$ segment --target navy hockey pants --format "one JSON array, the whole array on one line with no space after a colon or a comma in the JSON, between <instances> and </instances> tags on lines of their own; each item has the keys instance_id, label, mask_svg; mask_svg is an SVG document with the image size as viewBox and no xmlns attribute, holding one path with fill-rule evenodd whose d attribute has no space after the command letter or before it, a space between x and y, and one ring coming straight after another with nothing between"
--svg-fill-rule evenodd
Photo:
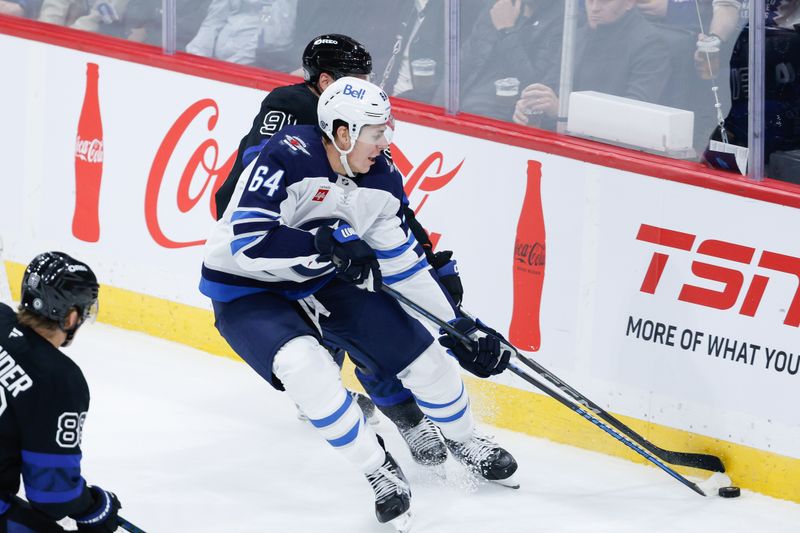
<instances>
[{"instance_id":1,"label":"navy hockey pants","mask_svg":"<svg viewBox=\"0 0 800 533\"><path fill-rule=\"evenodd\" d=\"M287 299L276 293L264 292L246 296L230 302L213 301L217 328L235 352L265 379L278 389L283 388L272 373L273 359L278 350L292 338L305 335L313 336L328 346L347 350L360 369L358 376L373 399L380 406L394 405L410 398L410 392L403 388L396 375L418 357L434 340L428 331L414 318L404 311L394 298L382 292L372 293L335 280L313 294L329 314L318 316L323 338L298 302Z\"/></svg>"}]
</instances>

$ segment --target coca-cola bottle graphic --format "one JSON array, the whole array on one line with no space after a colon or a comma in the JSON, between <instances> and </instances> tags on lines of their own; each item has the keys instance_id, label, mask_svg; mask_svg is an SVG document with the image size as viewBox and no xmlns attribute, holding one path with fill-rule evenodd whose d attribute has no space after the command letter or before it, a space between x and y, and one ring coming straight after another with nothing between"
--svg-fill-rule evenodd
<instances>
[{"instance_id":1,"label":"coca-cola bottle graphic","mask_svg":"<svg viewBox=\"0 0 800 533\"><path fill-rule=\"evenodd\" d=\"M98 93L98 84L99 72L98 65L94 63L87 63L86 90L78 124L75 151L75 177L76 181L75 206L72 224L72 233L76 238L89 242L99 241L99 198L103 166L103 134Z\"/></svg>"},{"instance_id":2,"label":"coca-cola bottle graphic","mask_svg":"<svg viewBox=\"0 0 800 533\"><path fill-rule=\"evenodd\" d=\"M509 339L517 348L528 351L537 351L541 343L540 320L540 307L545 270L546 240L544 220L541 197L541 162L529 160L527 172L527 187L517 227L513 273L513 312L509 332Z\"/></svg>"}]
</instances>

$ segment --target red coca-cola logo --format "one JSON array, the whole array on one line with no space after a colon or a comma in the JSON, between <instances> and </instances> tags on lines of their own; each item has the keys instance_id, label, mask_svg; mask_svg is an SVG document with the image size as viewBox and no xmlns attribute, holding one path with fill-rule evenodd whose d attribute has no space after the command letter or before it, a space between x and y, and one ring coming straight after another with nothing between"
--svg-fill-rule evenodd
<instances>
[{"instance_id":1,"label":"red coca-cola logo","mask_svg":"<svg viewBox=\"0 0 800 533\"><path fill-rule=\"evenodd\" d=\"M462 159L452 170L443 171L444 163L444 155L440 152L436 151L427 156L418 165L414 165L400 148L396 144L391 144L391 153L394 163L401 174L406 177L404 191L407 197L411 197L412 193L418 190L426 193L413 209L415 214L419 213L431 193L440 190L452 181L458 173L466 160ZM441 237L441 233L430 232L429 237L434 249Z\"/></svg>"},{"instance_id":2,"label":"red coca-cola logo","mask_svg":"<svg viewBox=\"0 0 800 533\"><path fill-rule=\"evenodd\" d=\"M191 105L178 117L165 136L158 149L150 169L145 192L145 215L146 225L151 236L156 243L166 248L179 248L204 245L205 239L181 240L169 236L159 216L160 202L169 200L162 198L168 167L175 166L174 159L177 147L196 134L187 132L203 112L212 111L204 128L210 133L216 128L220 114L218 104L212 99L203 99ZM233 166L236 156L236 149L226 158L220 157L221 150L216 140L208 137L200 143L185 163L179 162L176 168L183 168L178 184L175 202L180 213L187 213L196 208L206 196L209 215L216 220L214 194L224 181ZM416 190L426 193L416 205L415 212L419 212L432 192L439 190L451 182L463 165L464 159L450 170L444 170L444 155L437 151L430 154L419 164L413 164L398 146L392 145L393 160L398 169L406 178L404 189L408 197ZM430 238L434 245L441 235L433 232Z\"/></svg>"},{"instance_id":3,"label":"red coca-cola logo","mask_svg":"<svg viewBox=\"0 0 800 533\"><path fill-rule=\"evenodd\" d=\"M206 124L207 132L212 132L216 127L219 117L219 107L213 99L203 99L193 104L182 113L168 131L156 154L148 177L145 194L145 219L147 228L155 242L166 248L179 248L203 245L206 239L183 241L168 236L162 228L158 207L161 200L162 185L165 179L165 174L178 145L182 142L187 130L200 114L207 110L213 111ZM215 218L214 192L221 186L234 164L236 156L236 150L225 159L220 159L220 149L216 140L210 138L202 141L192 153L183 168L178 185L175 200L179 212L186 213L195 208L208 192L208 206L210 217ZM196 179L202 180L202 184L198 187L193 186Z\"/></svg>"},{"instance_id":4,"label":"red coca-cola logo","mask_svg":"<svg viewBox=\"0 0 800 533\"><path fill-rule=\"evenodd\" d=\"M76 138L76 143L75 156L81 160L93 163L103 163L103 141L98 139L85 140L78 135Z\"/></svg>"},{"instance_id":5,"label":"red coca-cola logo","mask_svg":"<svg viewBox=\"0 0 800 533\"><path fill-rule=\"evenodd\" d=\"M515 244L515 261L517 262L526 264L530 266L545 266L546 252L544 243L536 242L532 243L528 243L517 241Z\"/></svg>"}]
</instances>

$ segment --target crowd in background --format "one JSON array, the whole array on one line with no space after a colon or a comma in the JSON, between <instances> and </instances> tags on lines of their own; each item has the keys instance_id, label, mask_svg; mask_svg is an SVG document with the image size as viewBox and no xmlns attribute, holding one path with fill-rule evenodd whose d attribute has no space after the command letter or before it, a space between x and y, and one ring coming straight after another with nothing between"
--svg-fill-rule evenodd
<instances>
[{"instance_id":1,"label":"crowd in background","mask_svg":"<svg viewBox=\"0 0 800 533\"><path fill-rule=\"evenodd\" d=\"M749 0L582 0L575 40L573 92L589 90L692 111L695 117L694 139L699 155L711 136L719 137L720 127L713 86L723 115L732 114L741 119L741 105L746 109L746 94L741 94L742 74L736 65L747 60L746 33ZM363 43L373 56L375 82L392 95L438 105L444 103L445 39L445 0L177 0L177 50L231 62L298 74L301 52L311 38L324 33L346 33ZM560 100L559 89L565 4L562 0L460 0L460 111L547 129L555 129ZM0 13L16 15L160 46L162 42L162 0L0 0ZM795 69L800 69L800 58L788 58L789 74L767 72L767 92L782 99L782 110L772 118L772 127L780 127L773 149L800 149L800 91ZM800 0L767 0L768 41L780 32L800 33ZM741 124L730 123L727 128L738 144L742 143ZM794 51L793 35L778 38Z\"/></svg>"}]
</instances>

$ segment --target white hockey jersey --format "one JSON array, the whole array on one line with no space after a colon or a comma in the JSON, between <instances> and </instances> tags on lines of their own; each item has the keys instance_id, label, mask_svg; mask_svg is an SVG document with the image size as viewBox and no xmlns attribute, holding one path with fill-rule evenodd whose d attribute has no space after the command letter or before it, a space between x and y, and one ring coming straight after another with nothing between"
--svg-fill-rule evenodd
<instances>
[{"instance_id":1,"label":"white hockey jersey","mask_svg":"<svg viewBox=\"0 0 800 533\"><path fill-rule=\"evenodd\" d=\"M411 278L414 274L430 269L422 249L405 223L400 206L406 200L401 176L389 159L381 154L368 172L353 179L337 175L329 164L319 130L314 126L288 126L271 138L259 155L241 174L230 202L206 244L200 291L213 300L228 301L263 290L279 292L291 299L301 299L315 292L336 275L331 261L321 261L314 245L314 234L321 225L335 226L342 221L350 224L364 241L374 249L379 260L384 283L392 285ZM440 292L435 281L428 275L428 280L419 286ZM446 300L441 293L435 300Z\"/></svg>"}]
</instances>

